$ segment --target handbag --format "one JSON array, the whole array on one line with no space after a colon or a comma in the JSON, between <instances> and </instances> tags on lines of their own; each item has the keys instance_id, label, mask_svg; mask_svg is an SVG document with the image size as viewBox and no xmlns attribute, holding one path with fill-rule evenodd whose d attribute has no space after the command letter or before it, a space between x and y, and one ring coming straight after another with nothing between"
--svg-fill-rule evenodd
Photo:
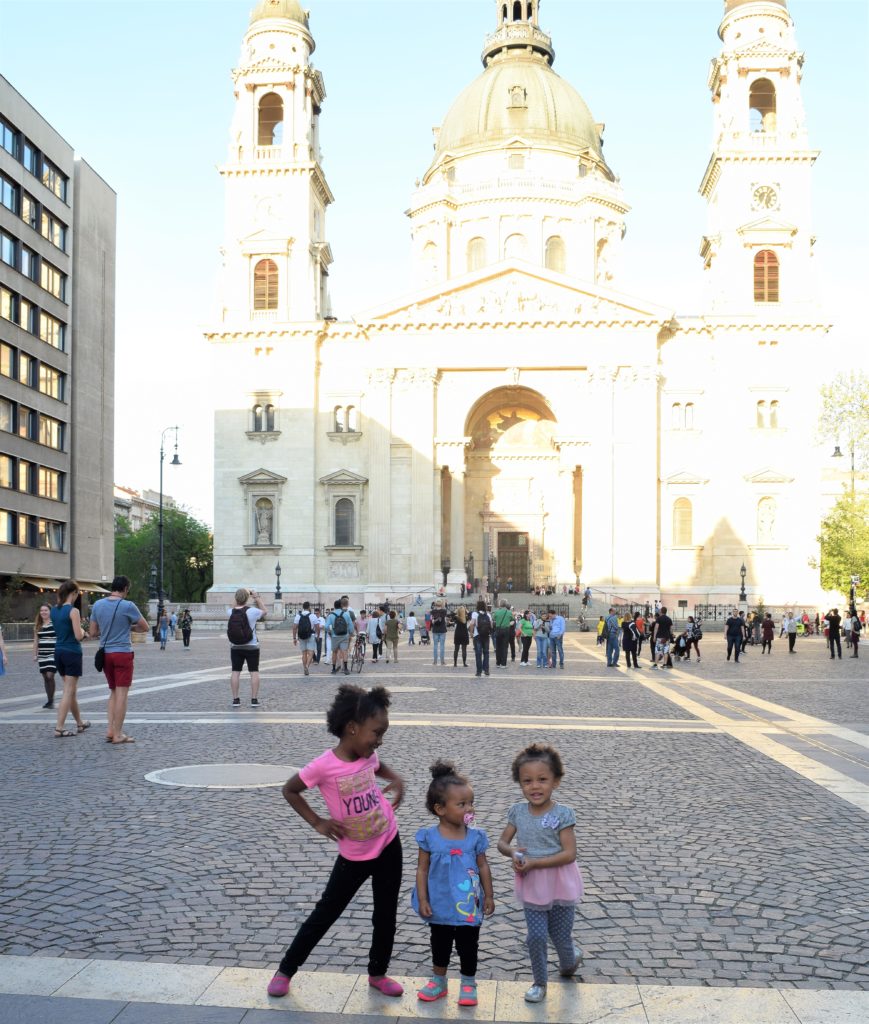
<instances>
[{"instance_id":1,"label":"handbag","mask_svg":"<svg viewBox=\"0 0 869 1024\"><path fill-rule=\"evenodd\" d=\"M103 672L105 661L105 645L106 639L104 638L94 656L94 666L97 672ZM109 629L106 636L110 633L116 616L123 599L118 602L111 620Z\"/></svg>"}]
</instances>

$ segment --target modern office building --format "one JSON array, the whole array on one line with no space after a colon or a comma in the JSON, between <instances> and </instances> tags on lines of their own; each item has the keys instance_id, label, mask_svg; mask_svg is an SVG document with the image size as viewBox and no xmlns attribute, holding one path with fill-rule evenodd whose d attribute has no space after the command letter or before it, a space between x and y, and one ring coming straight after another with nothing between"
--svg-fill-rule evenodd
<instances>
[{"instance_id":1,"label":"modern office building","mask_svg":"<svg viewBox=\"0 0 869 1024\"><path fill-rule=\"evenodd\" d=\"M113 576L114 343L116 194L9 82L0 76L0 589L22 577L32 587L49 587L70 576L97 590Z\"/></svg>"}]
</instances>

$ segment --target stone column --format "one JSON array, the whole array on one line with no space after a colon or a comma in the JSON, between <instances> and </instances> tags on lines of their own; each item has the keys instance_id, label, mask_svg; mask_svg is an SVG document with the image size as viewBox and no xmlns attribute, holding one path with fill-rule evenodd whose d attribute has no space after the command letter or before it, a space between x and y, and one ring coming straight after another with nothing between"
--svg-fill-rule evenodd
<instances>
[{"instance_id":1,"label":"stone column","mask_svg":"<svg viewBox=\"0 0 869 1024\"><path fill-rule=\"evenodd\" d=\"M558 491L558 504L555 510L557 518L557 550L556 568L557 584L572 586L576 583L575 520L576 513L575 496L575 473L583 458L582 453L588 450L588 442L577 438L555 438L561 457L559 470Z\"/></svg>"},{"instance_id":2,"label":"stone column","mask_svg":"<svg viewBox=\"0 0 869 1024\"><path fill-rule=\"evenodd\" d=\"M448 578L448 584L457 586L465 580L464 561L465 555L465 450L471 439L464 437L460 439L436 439L437 458L438 464L448 466L451 480L450 525L450 546L449 555L451 568Z\"/></svg>"},{"instance_id":3,"label":"stone column","mask_svg":"<svg viewBox=\"0 0 869 1024\"><path fill-rule=\"evenodd\" d=\"M584 411L587 422L595 424L595 439L585 450L582 458L584 506L582 523L583 583L609 590L614 569L613 543L614 539L614 467L615 453L613 393L616 367L600 366L589 370L588 408Z\"/></svg>"},{"instance_id":4,"label":"stone column","mask_svg":"<svg viewBox=\"0 0 869 1024\"><path fill-rule=\"evenodd\" d=\"M366 394L366 416L365 431L368 435L369 469L369 481L367 499L368 525L366 543L368 554L367 585L385 589L391 579L390 550L391 443L391 386L393 370L371 370L368 375L369 385Z\"/></svg>"}]
</instances>

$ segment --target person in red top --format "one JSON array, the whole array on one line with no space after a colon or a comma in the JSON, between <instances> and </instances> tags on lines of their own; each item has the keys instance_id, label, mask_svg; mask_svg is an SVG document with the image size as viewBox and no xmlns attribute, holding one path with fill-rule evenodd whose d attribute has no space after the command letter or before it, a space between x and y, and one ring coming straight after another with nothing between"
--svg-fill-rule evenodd
<instances>
[{"instance_id":1,"label":"person in red top","mask_svg":"<svg viewBox=\"0 0 869 1024\"><path fill-rule=\"evenodd\" d=\"M774 636L775 626L771 613L767 612L761 624L762 640L762 653L766 653L771 654L771 648Z\"/></svg>"}]
</instances>

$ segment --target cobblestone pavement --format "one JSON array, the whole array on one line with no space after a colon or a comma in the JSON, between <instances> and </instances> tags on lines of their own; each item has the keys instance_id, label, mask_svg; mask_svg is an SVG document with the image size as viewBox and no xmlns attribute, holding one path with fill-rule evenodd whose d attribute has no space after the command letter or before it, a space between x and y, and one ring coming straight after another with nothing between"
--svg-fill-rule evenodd
<instances>
[{"instance_id":1,"label":"cobblestone pavement","mask_svg":"<svg viewBox=\"0 0 869 1024\"><path fill-rule=\"evenodd\" d=\"M703 661L669 672L609 670L590 636L570 634L564 672L511 666L479 681L470 669L432 666L430 647L401 647L399 665L368 666L354 681L386 684L395 691L391 727L380 755L408 780L400 816L406 858L393 972L418 976L429 968L428 934L409 908L415 830L428 822L423 800L430 761L448 754L473 778L479 822L494 843L517 796L508 771L514 751L536 738L556 742L568 766L560 797L578 812L577 845L587 888L575 931L585 953L581 982L869 990L869 715L866 660L830 662L821 640L804 640L790 658L783 643L767 658L750 649L739 666L725 663L718 638L706 638ZM263 708L230 710L225 637L195 635L190 653L174 642L163 654L151 643L138 647L128 726L137 743L117 748L103 742L105 684L91 669L79 685L82 709L94 728L75 739L54 741L38 674L25 645L12 646L10 670L0 683L0 816L4 830L0 876L0 954L254 968L273 966L324 884L335 851L294 816L275 788L229 790L173 788L148 783L144 775L165 767L220 762L301 766L330 744L322 719L336 682L323 667L305 679L285 633L263 638ZM514 903L507 861L491 855L498 910L481 932L481 979L527 981L522 915ZM308 970L357 974L365 968L371 906L365 891L305 965Z\"/></svg>"}]
</instances>

